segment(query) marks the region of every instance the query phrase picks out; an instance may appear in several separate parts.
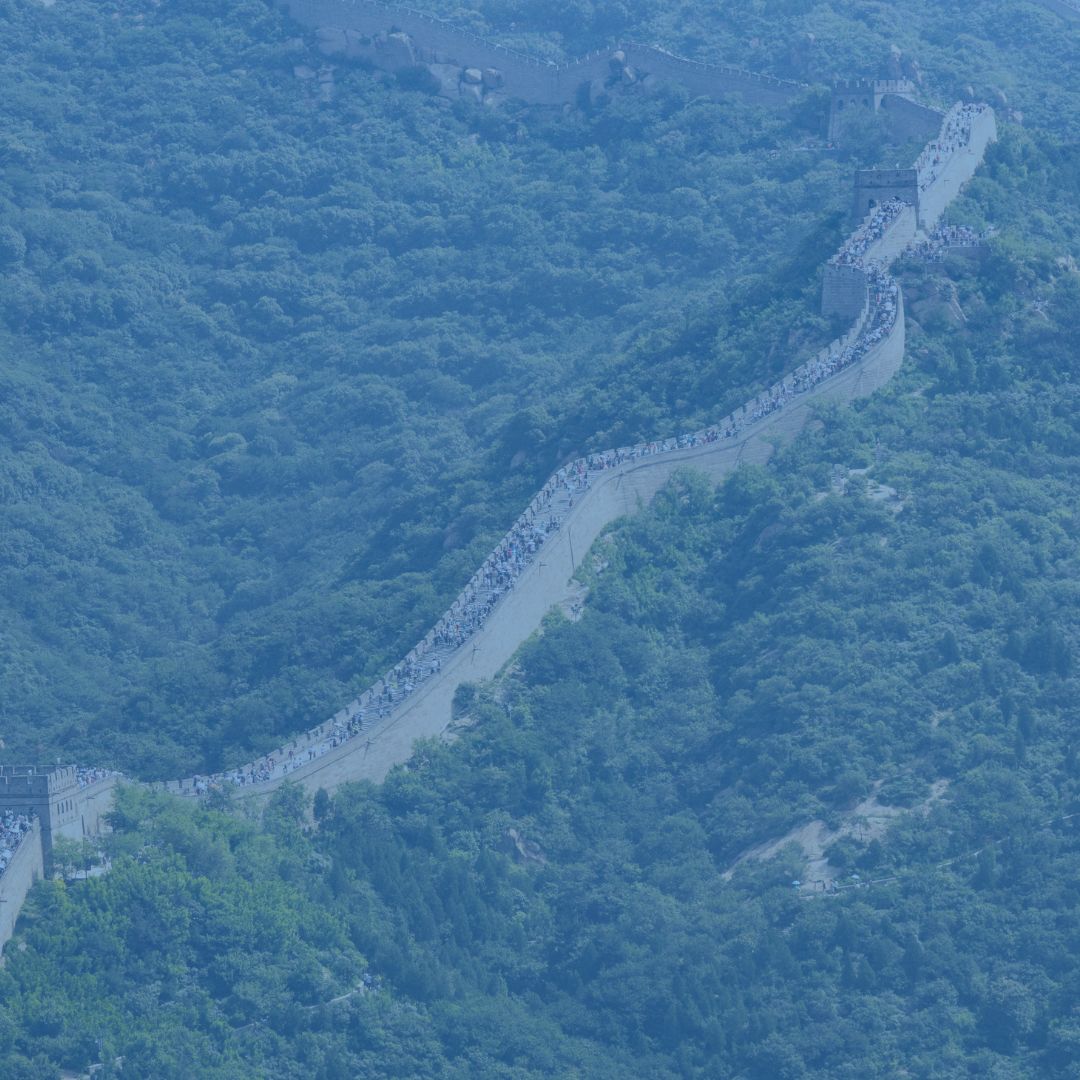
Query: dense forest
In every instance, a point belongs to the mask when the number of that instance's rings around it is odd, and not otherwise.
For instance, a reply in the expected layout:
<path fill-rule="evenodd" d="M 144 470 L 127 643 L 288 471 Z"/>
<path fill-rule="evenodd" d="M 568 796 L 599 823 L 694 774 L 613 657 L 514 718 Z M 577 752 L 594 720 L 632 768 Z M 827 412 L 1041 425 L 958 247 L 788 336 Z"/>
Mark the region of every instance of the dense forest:
<path fill-rule="evenodd" d="M 0 1076 L 23 1080 L 79 1075 L 170 1078 L 535 1077 L 648 1078 L 1080 1077 L 1080 741 L 1078 737 L 1080 510 L 1078 111 L 1064 71 L 1077 34 L 1033 4 L 847 5 L 517 7 L 494 2 L 477 12 L 441 12 L 485 32 L 538 36 L 548 14 L 552 55 L 622 32 L 792 75 L 791 38 L 812 27 L 820 79 L 840 66 L 875 74 L 898 42 L 944 97 L 960 84 L 1005 88 L 1000 140 L 950 216 L 994 237 L 980 259 L 901 263 L 909 346 L 900 376 L 857 409 L 829 408 L 766 468 L 742 468 L 717 490 L 687 470 L 646 511 L 611 528 L 580 571 L 591 592 L 577 622 L 554 613 L 503 678 L 460 694 L 457 740 L 425 743 L 383 783 L 306 796 L 286 787 L 257 819 L 217 792 L 200 806 L 123 788 L 105 846 L 109 872 L 83 880 L 80 852 L 61 851 L 66 878 L 37 885 L 0 966 Z M 779 113 L 689 100 L 676 89 L 565 114 L 452 107 L 358 67 L 336 66 L 334 98 L 320 103 L 292 68 L 321 61 L 283 18 L 261 2 L 35 6 L 1 0 L 5 126 L 0 141 L 0 598 L 0 705 L 6 753 L 47 761 L 61 752 L 152 774 L 228 758 L 328 711 L 427 625 L 552 464 L 568 454 L 721 412 L 833 329 L 814 315 L 818 269 L 841 236 L 851 168 L 886 153 L 879 141 L 839 152 L 823 145 L 823 91 Z M 810 822 L 827 841 L 818 861 L 799 842 Z"/>
<path fill-rule="evenodd" d="M 1075 152 L 1011 129 L 955 213 L 975 225 L 992 217 L 1017 238 L 984 260 L 901 267 L 911 313 L 909 358 L 895 383 L 856 410 L 823 409 L 814 427 L 766 468 L 743 468 L 717 491 L 687 471 L 645 513 L 612 529 L 583 572 L 593 591 L 580 622 L 554 616 L 505 679 L 462 696 L 468 726 L 455 744 L 427 743 L 381 787 L 357 785 L 315 798 L 310 820 L 300 790 L 285 789 L 259 824 L 240 818 L 218 797 L 197 808 L 128 789 L 119 802 L 106 877 L 38 888 L 0 976 L 0 1035 L 5 1076 L 38 1078 L 103 1060 L 102 1075 L 179 1077 L 530 1076 L 651 1077 L 1077 1076 L 1076 973 L 1080 956 L 1080 772 L 1075 721 L 1078 631 L 1074 598 L 1080 549 L 1075 339 L 1078 332 L 1077 218 L 1068 201 L 1080 164 Z M 897 814 L 884 833 L 847 832 L 828 847 L 829 873 L 840 890 L 814 896 L 796 844 L 764 863 L 739 856 L 815 818 L 837 831 L 870 794 Z"/>
<path fill-rule="evenodd" d="M 421 637 L 551 468 L 570 455 L 716 418 L 829 337 L 815 311 L 816 273 L 842 234 L 851 168 L 882 159 L 880 135 L 835 150 L 822 140 L 826 99 L 820 87 L 783 111 L 690 99 L 676 87 L 565 114 L 511 108 L 479 112 L 391 84 L 358 66 L 336 65 L 330 101 L 293 73 L 320 66 L 311 43 L 262 0 L 221 9 L 195 0 L 102 7 L 68 0 L 57 6 L 0 4 L 5 40 L 0 245 L 0 498 L 7 524 L 1 536 L 0 733 L 10 754 L 27 762 L 72 757 L 150 777 L 188 774 L 245 759 L 327 716 Z M 1003 82 L 1037 118 L 1054 112 L 1053 63 L 1063 48 L 1044 11 L 1024 7 L 1022 63 L 985 40 L 982 87 Z M 875 75 L 890 63 L 891 27 L 855 13 L 834 20 Z M 927 87 L 951 96 L 961 42 L 927 51 Z M 760 13 L 736 22 L 743 38 L 758 40 Z"/>
<path fill-rule="evenodd" d="M 334 102 L 319 104 L 293 67 L 320 64 L 314 49 L 262 0 L 229 7 L 182 1 L 158 4 L 1 5 L 5 123 L 0 226 L 0 496 L 8 526 L 0 538 L 2 739 L 20 760 L 52 760 L 57 752 L 153 777 L 184 775 L 276 746 L 283 735 L 320 721 L 421 637 L 554 465 L 587 444 L 653 437 L 692 417 L 718 416 L 827 329 L 813 314 L 814 271 L 841 234 L 844 180 L 852 161 L 802 145 L 817 138 L 821 103 L 778 113 L 667 96 L 626 99 L 595 115 L 471 111 L 384 83 L 360 67 L 338 67 Z"/>

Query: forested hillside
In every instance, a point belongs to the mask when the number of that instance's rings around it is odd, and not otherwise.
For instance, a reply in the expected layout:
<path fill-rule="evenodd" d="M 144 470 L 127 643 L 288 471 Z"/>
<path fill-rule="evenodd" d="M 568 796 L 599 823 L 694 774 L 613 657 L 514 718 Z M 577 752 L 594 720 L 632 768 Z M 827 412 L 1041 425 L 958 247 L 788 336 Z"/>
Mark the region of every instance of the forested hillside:
<path fill-rule="evenodd" d="M 976 225 L 992 217 L 1013 237 L 984 262 L 906 267 L 911 343 L 902 376 L 860 409 L 823 412 L 818 425 L 765 470 L 745 468 L 715 493 L 689 472 L 647 512 L 613 531 L 591 566 L 592 597 L 579 623 L 554 619 L 506 678 L 462 705 L 474 723 L 454 745 L 426 744 L 380 788 L 356 786 L 315 802 L 316 828 L 305 828 L 300 793 L 279 795 L 261 831 L 217 809 L 194 809 L 130 792 L 120 802 L 110 875 L 92 882 L 40 888 L 0 977 L 5 1075 L 37 1077 L 119 1055 L 118 1076 L 284 1076 L 655 1077 L 1076 1076 L 1075 974 L 1080 956 L 1076 608 L 1078 482 L 1076 211 L 1068 204 L 1079 164 L 1074 150 L 1009 130 L 955 215 Z M 899 815 L 883 835 L 850 835 L 829 849 L 831 876 L 880 883 L 814 897 L 791 886 L 805 871 L 796 847 L 765 863 L 735 861 L 751 847 L 817 817 L 837 827 L 870 792 Z M 962 312 L 936 300 L 949 285 Z"/>
<path fill-rule="evenodd" d="M 901 263 L 909 345 L 900 375 L 856 409 L 828 409 L 766 468 L 742 468 L 717 490 L 687 471 L 638 517 L 619 523 L 582 564 L 590 595 L 578 622 L 555 613 L 501 679 L 461 694 L 456 741 L 426 743 L 384 782 L 306 797 L 287 786 L 259 818 L 216 792 L 201 805 L 122 788 L 107 843 L 108 873 L 81 880 L 78 853 L 59 851 L 70 878 L 36 886 L 0 965 L 0 1077 L 31 1080 L 78 1076 L 224 1080 L 379 1077 L 781 1080 L 904 1077 L 1077 1080 L 1080 1057 L 1080 795 L 1078 571 L 1080 567 L 1080 225 L 1074 30 L 1028 3 L 660 5 L 514 6 L 495 0 L 478 11 L 439 10 L 462 24 L 562 56 L 621 33 L 783 74 L 879 73 L 895 43 L 920 61 L 930 93 L 1005 90 L 1000 139 L 950 219 L 994 234 L 981 258 Z M 6 760 L 76 757 L 160 776 L 239 755 L 330 710 L 427 626 L 553 464 L 571 454 L 721 414 L 832 329 L 816 316 L 817 270 L 840 236 L 854 165 L 904 160 L 909 148 L 826 148 L 822 86 L 787 111 L 688 100 L 676 89 L 563 114 L 454 107 L 361 68 L 336 65 L 330 98 L 302 73 L 323 61 L 268 4 L 0 2 L 0 512 L 0 715 Z M 790 52 L 806 30 L 815 34 L 811 61 Z M 799 843 L 811 833 L 828 841 L 818 862 Z"/>
<path fill-rule="evenodd" d="M 4 128 L 0 185 L 0 501 L 7 521 L 1 537 L 0 735 L 11 755 L 28 762 L 76 757 L 150 776 L 186 775 L 278 745 L 281 736 L 322 720 L 420 637 L 556 463 L 584 446 L 655 436 L 693 417 L 718 416 L 825 330 L 813 314 L 814 270 L 840 234 L 847 160 L 802 145 L 818 141 L 821 100 L 775 114 L 667 95 L 627 98 L 596 114 L 469 110 L 383 82 L 359 67 L 337 67 L 333 101 L 320 103 L 305 74 L 320 56 L 263 0 L 228 6 L 185 1 L 108 6 L 65 0 L 50 9 L 23 2 L 0 5 Z"/>
<path fill-rule="evenodd" d="M 322 62 L 309 41 L 262 0 L 222 8 L 197 2 L 39 5 L 13 0 L 1 5 L 4 132 L 0 184 L 0 498 L 8 524 L 1 535 L 0 735 L 19 760 L 85 759 L 145 776 L 182 775 L 242 760 L 327 716 L 422 635 L 552 466 L 570 455 L 716 418 L 828 336 L 814 312 L 817 269 L 840 235 L 851 168 L 882 160 L 879 134 L 839 150 L 824 146 L 824 91 L 776 112 L 688 99 L 676 86 L 655 97 L 628 94 L 592 111 L 468 110 L 339 63 L 331 85 L 307 78 Z M 758 10 L 690 18 L 706 52 L 731 61 L 753 40 L 746 62 L 806 78 L 887 68 L 894 40 L 906 46 L 918 25 L 927 92 L 950 100 L 959 76 L 989 93 L 1001 84 L 1029 116 L 1059 128 L 1078 112 L 1060 28 L 1045 11 L 1024 5 L 978 45 L 948 38 L 930 10 L 902 32 L 879 5 L 847 13 L 796 4 L 787 15 L 819 27 L 811 73 L 786 60 L 779 19 Z M 492 7 L 482 31 L 545 15 Z M 626 9 L 618 28 L 646 30 L 656 11 Z M 961 17 L 974 31 L 997 16 L 992 4 Z"/>

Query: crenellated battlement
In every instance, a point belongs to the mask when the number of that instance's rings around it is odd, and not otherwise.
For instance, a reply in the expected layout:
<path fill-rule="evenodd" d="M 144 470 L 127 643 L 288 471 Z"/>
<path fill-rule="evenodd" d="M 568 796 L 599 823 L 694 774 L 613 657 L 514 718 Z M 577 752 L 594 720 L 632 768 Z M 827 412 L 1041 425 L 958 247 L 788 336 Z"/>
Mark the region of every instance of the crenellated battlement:
<path fill-rule="evenodd" d="M 10 765 L 0 767 L 0 809 L 15 805 L 21 801 L 29 803 L 51 798 L 61 793 L 78 788 L 76 770 L 74 766 L 43 766 Z"/>

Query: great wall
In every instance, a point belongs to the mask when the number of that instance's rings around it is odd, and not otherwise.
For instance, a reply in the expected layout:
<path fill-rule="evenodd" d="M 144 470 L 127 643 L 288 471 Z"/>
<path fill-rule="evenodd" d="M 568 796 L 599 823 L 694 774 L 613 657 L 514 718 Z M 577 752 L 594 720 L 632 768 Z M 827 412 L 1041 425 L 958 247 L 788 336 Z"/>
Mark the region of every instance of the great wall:
<path fill-rule="evenodd" d="M 711 65 L 680 57 L 658 47 L 630 42 L 560 65 L 476 36 L 432 15 L 372 0 L 281 0 L 292 19 L 315 32 L 323 53 L 363 60 L 390 72 L 422 67 L 430 73 L 442 93 L 492 104 L 510 97 L 535 105 L 572 105 L 589 86 L 667 80 L 681 83 L 694 93 L 709 96 L 737 93 L 758 104 L 779 105 L 807 89 L 799 83 L 721 65 Z"/>
<path fill-rule="evenodd" d="M 565 465 L 551 479 L 436 625 L 399 665 L 333 717 L 262 759 L 215 775 L 152 783 L 154 789 L 190 798 L 219 787 L 242 799 L 264 799 L 287 782 L 300 783 L 311 792 L 358 780 L 382 781 L 391 768 L 408 760 L 417 739 L 444 736 L 451 722 L 455 692 L 465 683 L 494 678 L 553 608 L 571 595 L 575 572 L 606 525 L 648 503 L 679 468 L 690 467 L 717 482 L 742 463 L 765 464 L 778 446 L 796 437 L 822 402 L 849 403 L 882 387 L 901 366 L 905 344 L 904 301 L 887 267 L 913 245 L 924 245 L 943 213 L 975 171 L 996 134 L 996 119 L 989 106 L 955 106 L 945 115 L 935 113 L 940 131 L 910 170 L 860 170 L 855 185 L 856 230 L 825 269 L 821 310 L 853 319 L 850 330 L 744 406 L 705 430 L 593 455 Z M 101 835 L 120 774 L 58 766 L 0 766 L 0 810 L 32 816 L 33 825 L 8 851 L 0 879 L 0 950 L 10 938 L 20 909 L 33 883 L 52 870 L 54 841 L 90 839 Z M 845 83 L 834 90 L 834 99 L 873 87 L 875 93 L 853 106 L 887 112 L 881 102 L 901 89 L 879 83 Z M 348 5 L 302 1 L 308 10 L 395 11 L 365 0 Z M 928 110 L 920 106 L 912 122 L 926 126 Z"/>

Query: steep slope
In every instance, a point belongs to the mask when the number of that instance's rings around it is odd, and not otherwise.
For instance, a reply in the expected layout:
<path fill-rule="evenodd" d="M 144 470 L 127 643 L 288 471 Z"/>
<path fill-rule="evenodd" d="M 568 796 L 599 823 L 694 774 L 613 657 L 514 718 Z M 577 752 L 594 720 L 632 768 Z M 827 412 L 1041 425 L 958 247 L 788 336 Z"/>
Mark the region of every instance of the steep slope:
<path fill-rule="evenodd" d="M 910 363 L 886 390 L 855 410 L 836 410 L 766 467 L 741 470 L 717 492 L 690 473 L 610 538 L 581 621 L 552 624 L 500 686 L 469 705 L 474 724 L 451 746 L 429 743 L 379 788 L 359 784 L 317 802 L 318 833 L 304 837 L 302 800 L 285 791 L 271 807 L 264 836 L 208 809 L 131 793 L 122 805 L 111 876 L 69 889 L 42 889 L 0 976 L 6 1072 L 42 1078 L 98 1060 L 97 1041 L 136 1075 L 279 1076 L 580 1076 L 839 1077 L 900 1074 L 1071 1077 L 1074 1063 L 1077 882 L 1076 609 L 1071 600 L 1079 554 L 1074 338 L 1077 332 L 1076 213 L 1067 196 L 1076 156 L 1009 130 L 955 213 L 975 226 L 992 214 L 1006 235 L 985 261 L 906 266 L 909 291 L 934 278 L 953 282 L 967 323 L 910 321 Z M 852 835 L 829 852 L 833 872 L 889 882 L 813 900 L 791 887 L 805 872 L 797 853 L 723 874 L 742 851 L 818 819 L 834 826 L 873 791 L 897 823 L 876 841 Z M 257 965 L 240 960 L 263 908 L 274 914 Z M 927 815 L 917 809 L 944 779 L 951 783 Z M 1053 234 L 1032 238 L 1052 210 Z"/>

